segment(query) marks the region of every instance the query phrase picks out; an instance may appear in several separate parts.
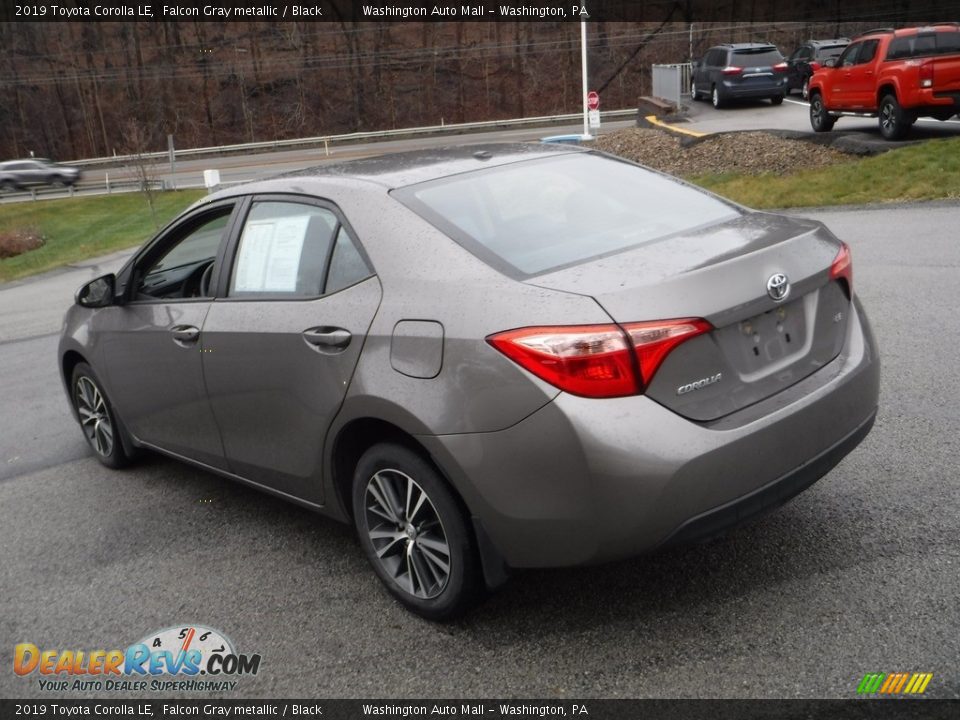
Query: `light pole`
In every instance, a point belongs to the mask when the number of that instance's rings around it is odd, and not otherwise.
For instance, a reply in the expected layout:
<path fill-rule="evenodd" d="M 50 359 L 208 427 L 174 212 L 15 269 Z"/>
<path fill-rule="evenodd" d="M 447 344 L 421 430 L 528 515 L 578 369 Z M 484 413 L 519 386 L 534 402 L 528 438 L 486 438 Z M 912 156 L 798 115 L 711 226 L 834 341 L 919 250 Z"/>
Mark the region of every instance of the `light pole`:
<path fill-rule="evenodd" d="M 589 17 L 585 4 L 580 6 L 581 30 L 581 54 L 582 76 L 582 101 L 583 123 L 583 133 L 581 137 L 582 142 L 593 139 L 589 132 L 587 96 L 588 92 L 587 54 L 586 31 L 586 21 Z"/>

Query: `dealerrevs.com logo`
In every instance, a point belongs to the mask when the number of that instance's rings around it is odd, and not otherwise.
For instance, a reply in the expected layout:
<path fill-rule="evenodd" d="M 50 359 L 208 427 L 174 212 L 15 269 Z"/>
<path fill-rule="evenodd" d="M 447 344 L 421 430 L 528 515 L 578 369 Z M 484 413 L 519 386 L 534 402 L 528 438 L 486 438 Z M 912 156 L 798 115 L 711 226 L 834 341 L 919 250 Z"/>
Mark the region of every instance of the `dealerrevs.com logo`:
<path fill-rule="evenodd" d="M 857 688 L 857 694 L 904 695 L 920 695 L 924 693 L 933 677 L 933 673 L 924 673 L 896 672 L 894 673 L 867 673 L 860 682 Z"/>
<path fill-rule="evenodd" d="M 32 643 L 18 643 L 14 649 L 14 671 L 18 676 L 35 676 L 41 691 L 228 691 L 236 688 L 239 676 L 256 675 L 261 664 L 261 654 L 239 654 L 229 639 L 217 630 L 198 625 L 183 625 L 151 633 L 124 650 L 114 649 L 77 650 L 43 649 Z"/>

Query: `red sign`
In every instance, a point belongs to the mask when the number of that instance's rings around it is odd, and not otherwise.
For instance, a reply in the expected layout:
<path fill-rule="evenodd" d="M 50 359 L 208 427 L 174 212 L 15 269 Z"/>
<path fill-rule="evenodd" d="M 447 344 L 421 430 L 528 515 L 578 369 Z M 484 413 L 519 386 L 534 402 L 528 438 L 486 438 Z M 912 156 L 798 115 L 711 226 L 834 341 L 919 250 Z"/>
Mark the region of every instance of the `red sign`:
<path fill-rule="evenodd" d="M 587 96 L 587 106 L 589 110 L 598 110 L 600 105 L 600 101 L 599 94 L 595 91 L 590 91 Z"/>

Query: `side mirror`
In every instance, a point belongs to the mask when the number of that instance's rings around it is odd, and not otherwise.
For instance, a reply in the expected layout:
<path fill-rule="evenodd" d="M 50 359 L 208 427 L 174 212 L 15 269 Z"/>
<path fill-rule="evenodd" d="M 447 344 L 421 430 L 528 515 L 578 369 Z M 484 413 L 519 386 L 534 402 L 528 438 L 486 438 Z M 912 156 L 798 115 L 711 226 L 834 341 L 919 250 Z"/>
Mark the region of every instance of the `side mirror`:
<path fill-rule="evenodd" d="M 822 67 L 831 68 L 836 68 L 837 58 L 828 58 L 823 63 Z"/>
<path fill-rule="evenodd" d="M 115 304 L 115 290 L 116 278 L 112 273 L 95 279 L 82 286 L 75 295 L 75 303 L 83 307 L 92 308 L 108 307 Z"/>

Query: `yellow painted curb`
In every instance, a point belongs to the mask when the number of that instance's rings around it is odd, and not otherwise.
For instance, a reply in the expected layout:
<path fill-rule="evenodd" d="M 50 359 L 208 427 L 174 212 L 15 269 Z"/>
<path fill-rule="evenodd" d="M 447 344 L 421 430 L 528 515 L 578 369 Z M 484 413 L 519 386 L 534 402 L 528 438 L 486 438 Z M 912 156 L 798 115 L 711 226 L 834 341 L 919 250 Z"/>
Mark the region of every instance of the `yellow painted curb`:
<path fill-rule="evenodd" d="M 646 121 L 661 128 L 665 129 L 671 132 L 675 132 L 694 137 L 704 137 L 710 133 L 703 133 L 690 130 L 686 130 L 663 122 L 659 120 L 653 115 L 649 115 L 645 117 Z"/>

